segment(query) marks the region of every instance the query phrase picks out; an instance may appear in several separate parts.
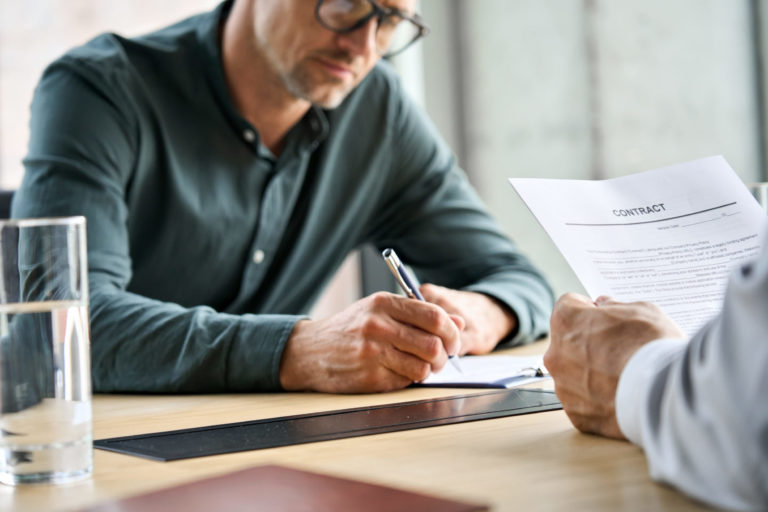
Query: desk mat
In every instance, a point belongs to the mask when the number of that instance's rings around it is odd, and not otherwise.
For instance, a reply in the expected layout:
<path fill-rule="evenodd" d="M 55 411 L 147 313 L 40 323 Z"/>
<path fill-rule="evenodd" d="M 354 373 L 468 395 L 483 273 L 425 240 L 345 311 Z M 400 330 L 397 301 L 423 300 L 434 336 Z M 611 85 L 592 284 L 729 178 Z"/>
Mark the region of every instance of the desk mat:
<path fill-rule="evenodd" d="M 168 461 L 260 449 L 399 431 L 561 409 L 561 405 L 553 392 L 533 389 L 506 389 L 492 392 L 415 401 L 249 421 L 98 440 L 94 441 L 94 447 L 106 450 L 162 461 Z"/>

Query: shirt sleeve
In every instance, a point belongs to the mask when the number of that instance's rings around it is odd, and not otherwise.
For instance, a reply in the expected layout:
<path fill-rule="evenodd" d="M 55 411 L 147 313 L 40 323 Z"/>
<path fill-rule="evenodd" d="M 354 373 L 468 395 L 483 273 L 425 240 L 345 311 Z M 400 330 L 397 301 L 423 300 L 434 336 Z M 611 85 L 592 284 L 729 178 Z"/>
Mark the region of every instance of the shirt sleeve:
<path fill-rule="evenodd" d="M 763 509 L 768 502 L 768 337 L 768 248 L 764 248 L 761 256 L 754 264 L 743 267 L 732 275 L 721 314 L 694 335 L 688 343 L 672 340 L 658 340 L 643 347 L 634 354 L 622 373 L 616 395 L 616 412 L 620 428 L 627 438 L 645 450 L 652 478 L 673 485 L 691 496 L 717 506 L 740 510 Z"/>
<path fill-rule="evenodd" d="M 514 312 L 518 320 L 518 329 L 501 343 L 511 346 L 530 342 L 547 334 L 554 298 L 550 287 L 542 274 L 503 231 L 490 214 L 456 161 L 452 153 L 425 114 L 411 102 L 395 82 L 397 111 L 392 135 L 394 152 L 391 189 L 392 193 L 379 218 L 373 239 L 378 248 L 393 247 L 414 270 L 420 280 L 452 288 L 480 292 L 499 300 Z"/>
<path fill-rule="evenodd" d="M 128 291 L 132 273 L 127 227 L 130 220 L 125 199 L 136 157 L 139 139 L 137 122 L 131 114 L 132 99 L 118 62 L 110 62 L 98 72 L 86 61 L 73 61 L 63 58 L 47 70 L 36 91 L 31 114 L 31 137 L 23 182 L 13 199 L 13 217 L 32 217 L 83 215 L 87 218 L 92 372 L 94 391 L 171 392 L 261 391 L 280 389 L 279 368 L 283 347 L 300 316 L 282 315 L 234 315 L 219 313 L 206 306 L 186 307 L 141 296 Z"/>

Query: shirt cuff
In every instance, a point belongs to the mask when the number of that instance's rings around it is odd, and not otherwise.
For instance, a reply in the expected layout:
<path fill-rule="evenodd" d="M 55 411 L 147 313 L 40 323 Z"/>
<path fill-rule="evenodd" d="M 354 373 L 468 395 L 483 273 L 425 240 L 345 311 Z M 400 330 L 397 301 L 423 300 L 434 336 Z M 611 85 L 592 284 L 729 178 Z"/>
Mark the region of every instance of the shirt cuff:
<path fill-rule="evenodd" d="M 660 374 L 675 360 L 679 358 L 688 344 L 688 340 L 674 339 L 659 339 L 642 346 L 629 360 L 620 376 L 615 399 L 616 414 L 619 427 L 626 438 L 637 445 L 642 446 L 642 425 L 648 414 L 647 407 L 648 397 Z"/>
<path fill-rule="evenodd" d="M 284 348 L 297 322 L 306 316 L 265 314 L 244 314 L 239 316 L 239 331 L 230 351 L 228 360 L 227 379 L 228 388 L 234 391 L 263 391 L 272 392 L 283 390 L 280 381 L 280 365 Z"/>

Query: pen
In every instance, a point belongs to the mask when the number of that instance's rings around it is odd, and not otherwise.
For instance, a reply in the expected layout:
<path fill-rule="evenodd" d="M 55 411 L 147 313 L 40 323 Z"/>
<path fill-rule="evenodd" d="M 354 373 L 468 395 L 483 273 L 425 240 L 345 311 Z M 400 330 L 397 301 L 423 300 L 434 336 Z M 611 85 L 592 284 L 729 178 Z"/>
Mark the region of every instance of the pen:
<path fill-rule="evenodd" d="M 390 270 L 401 288 L 409 298 L 413 298 L 422 301 L 426 301 L 415 285 L 411 277 L 393 249 L 387 248 L 381 253 Z M 456 370 L 463 374 L 457 355 L 449 355 L 449 360 Z"/>

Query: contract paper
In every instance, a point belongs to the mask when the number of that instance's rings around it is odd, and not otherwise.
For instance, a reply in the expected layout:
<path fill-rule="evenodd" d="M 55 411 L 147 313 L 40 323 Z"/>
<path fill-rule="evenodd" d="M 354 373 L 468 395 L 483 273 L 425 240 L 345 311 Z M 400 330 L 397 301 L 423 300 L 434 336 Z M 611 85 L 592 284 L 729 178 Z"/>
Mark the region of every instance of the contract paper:
<path fill-rule="evenodd" d="M 760 233 L 767 216 L 723 157 L 719 156 L 603 181 L 513 178 L 509 181 L 552 239 L 592 298 L 607 295 L 621 301 L 650 301 L 659 305 L 689 336 L 720 310 L 729 273 L 737 266 L 755 258 L 763 242 Z"/>

